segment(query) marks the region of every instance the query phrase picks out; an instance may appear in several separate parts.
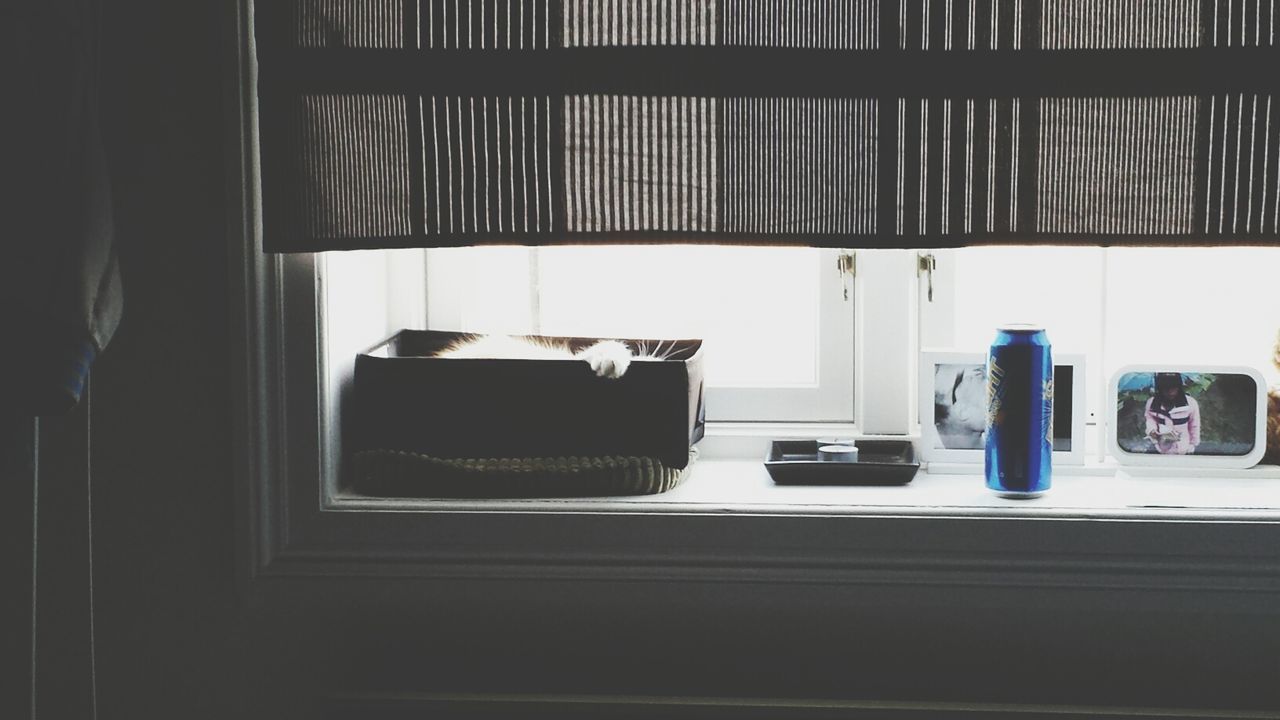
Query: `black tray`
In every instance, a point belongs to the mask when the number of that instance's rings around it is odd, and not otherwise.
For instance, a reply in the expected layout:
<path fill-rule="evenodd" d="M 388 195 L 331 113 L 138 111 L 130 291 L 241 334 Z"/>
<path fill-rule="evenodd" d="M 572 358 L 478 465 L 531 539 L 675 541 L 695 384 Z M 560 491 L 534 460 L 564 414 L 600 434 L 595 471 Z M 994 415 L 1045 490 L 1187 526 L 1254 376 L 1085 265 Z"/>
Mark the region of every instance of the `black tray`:
<path fill-rule="evenodd" d="M 904 485 L 912 480 L 920 466 L 914 459 L 913 447 L 909 441 L 858 441 L 859 457 L 856 461 L 821 461 L 817 459 L 819 442 L 810 440 L 781 440 L 772 442 L 770 452 L 764 463 L 774 482 L 781 485 Z"/>

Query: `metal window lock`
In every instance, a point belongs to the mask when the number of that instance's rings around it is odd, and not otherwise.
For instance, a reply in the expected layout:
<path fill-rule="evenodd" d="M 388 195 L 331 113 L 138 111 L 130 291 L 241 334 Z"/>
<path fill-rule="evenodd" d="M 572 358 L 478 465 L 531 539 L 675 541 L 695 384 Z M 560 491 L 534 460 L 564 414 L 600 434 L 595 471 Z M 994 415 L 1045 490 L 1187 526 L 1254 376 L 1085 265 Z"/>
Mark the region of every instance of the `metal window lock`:
<path fill-rule="evenodd" d="M 838 271 L 842 280 L 843 290 L 843 297 L 845 301 L 849 301 L 850 289 L 850 282 L 852 278 L 856 277 L 856 253 L 846 251 L 839 254 L 837 258 L 837 265 Z"/>
<path fill-rule="evenodd" d="M 923 274 L 927 274 L 927 298 L 928 302 L 933 302 L 933 273 L 937 265 L 936 257 L 931 253 L 918 253 L 918 259 L 917 276 L 919 277 Z"/>

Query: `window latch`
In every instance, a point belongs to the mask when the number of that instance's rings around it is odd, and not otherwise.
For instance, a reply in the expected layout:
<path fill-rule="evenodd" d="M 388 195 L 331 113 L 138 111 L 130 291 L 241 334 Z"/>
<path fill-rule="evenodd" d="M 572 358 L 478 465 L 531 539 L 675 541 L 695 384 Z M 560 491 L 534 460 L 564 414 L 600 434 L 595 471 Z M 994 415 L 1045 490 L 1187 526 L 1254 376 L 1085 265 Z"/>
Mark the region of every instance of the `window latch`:
<path fill-rule="evenodd" d="M 918 253 L 918 259 L 917 276 L 919 277 L 923 274 L 927 274 L 927 298 L 928 302 L 933 302 L 933 273 L 936 268 L 937 262 L 936 257 L 931 253 Z"/>
<path fill-rule="evenodd" d="M 841 252 L 837 258 L 837 267 L 842 283 L 844 300 L 848 302 L 850 293 L 850 281 L 856 277 L 856 254 L 852 252 Z"/>

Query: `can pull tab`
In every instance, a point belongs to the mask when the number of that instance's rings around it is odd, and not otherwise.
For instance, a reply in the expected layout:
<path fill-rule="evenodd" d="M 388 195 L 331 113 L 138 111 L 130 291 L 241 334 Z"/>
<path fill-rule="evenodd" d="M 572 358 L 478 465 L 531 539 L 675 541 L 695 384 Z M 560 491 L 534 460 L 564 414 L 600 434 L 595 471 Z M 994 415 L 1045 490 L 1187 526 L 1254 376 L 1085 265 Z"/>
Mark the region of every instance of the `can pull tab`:
<path fill-rule="evenodd" d="M 927 296 L 928 302 L 933 302 L 933 273 L 936 268 L 937 262 L 936 257 L 931 253 L 918 253 L 918 262 L 917 275 L 927 274 Z"/>
<path fill-rule="evenodd" d="M 846 302 L 849 300 L 850 282 L 856 275 L 856 255 L 851 252 L 846 252 L 842 251 L 837 258 L 837 268 L 842 281 L 843 297 Z"/>

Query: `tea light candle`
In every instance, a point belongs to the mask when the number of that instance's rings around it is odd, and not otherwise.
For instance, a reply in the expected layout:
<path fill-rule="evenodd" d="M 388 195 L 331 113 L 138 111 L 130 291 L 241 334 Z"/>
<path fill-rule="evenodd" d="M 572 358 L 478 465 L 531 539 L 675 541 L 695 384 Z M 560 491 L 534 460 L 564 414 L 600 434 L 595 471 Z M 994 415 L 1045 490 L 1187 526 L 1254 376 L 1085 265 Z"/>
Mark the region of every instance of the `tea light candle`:
<path fill-rule="evenodd" d="M 821 461 L 844 462 L 853 462 L 858 460 L 858 448 L 853 445 L 840 444 L 842 445 L 823 445 L 818 448 L 818 459 Z"/>

